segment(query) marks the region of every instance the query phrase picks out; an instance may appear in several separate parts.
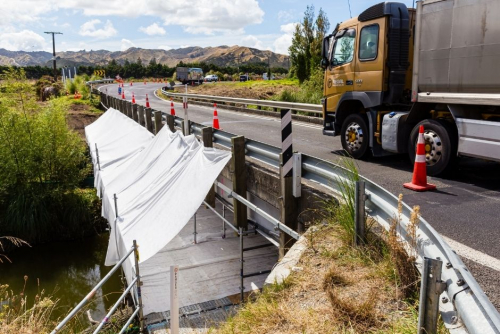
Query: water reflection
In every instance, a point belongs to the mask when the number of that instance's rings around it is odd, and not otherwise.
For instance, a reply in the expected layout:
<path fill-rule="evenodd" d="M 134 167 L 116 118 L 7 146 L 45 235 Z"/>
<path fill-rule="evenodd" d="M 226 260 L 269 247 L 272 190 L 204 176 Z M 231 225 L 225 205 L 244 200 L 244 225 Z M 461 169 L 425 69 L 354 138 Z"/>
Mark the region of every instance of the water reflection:
<path fill-rule="evenodd" d="M 8 255 L 12 262 L 0 264 L 0 284 L 8 284 L 15 294 L 22 293 L 24 286 L 24 275 L 28 276 L 24 293 L 31 305 L 36 295 L 42 290 L 60 300 L 59 307 L 52 316 L 56 318 L 67 314 L 68 310 L 77 305 L 88 293 L 109 271 L 113 267 L 105 267 L 104 262 L 108 240 L 107 233 L 98 236 L 70 242 L 59 242 L 31 247 L 22 247 Z M 109 309 L 119 296 L 122 288 L 118 272 L 107 282 L 97 294 L 91 307 L 93 317 L 98 321 L 106 314 L 105 309 Z"/>

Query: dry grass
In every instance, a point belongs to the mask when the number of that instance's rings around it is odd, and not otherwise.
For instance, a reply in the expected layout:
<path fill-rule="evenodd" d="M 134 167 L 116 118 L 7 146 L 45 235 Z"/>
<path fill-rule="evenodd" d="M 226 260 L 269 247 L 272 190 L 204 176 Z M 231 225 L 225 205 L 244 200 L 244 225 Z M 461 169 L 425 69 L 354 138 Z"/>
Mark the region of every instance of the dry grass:
<path fill-rule="evenodd" d="M 307 240 L 314 240 L 314 251 L 310 244 L 297 265 L 303 270 L 294 272 L 284 284 L 268 286 L 263 292 L 256 295 L 254 301 L 244 305 L 237 315 L 213 333 L 391 333 L 416 333 L 416 313 L 411 311 L 409 304 L 401 300 L 402 293 L 398 285 L 391 262 L 391 258 L 374 249 L 357 249 L 346 243 L 342 237 L 343 230 L 336 225 L 326 224 L 312 227 L 307 233 L 315 233 L 314 237 Z"/>

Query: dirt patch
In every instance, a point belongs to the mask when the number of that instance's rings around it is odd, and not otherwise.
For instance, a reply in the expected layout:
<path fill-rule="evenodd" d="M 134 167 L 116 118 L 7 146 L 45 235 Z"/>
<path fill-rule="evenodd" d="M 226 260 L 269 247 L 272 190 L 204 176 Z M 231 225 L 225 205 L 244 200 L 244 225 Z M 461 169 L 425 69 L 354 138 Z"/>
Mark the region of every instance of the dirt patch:
<path fill-rule="evenodd" d="M 214 84 L 208 83 L 197 86 L 188 86 L 188 93 L 193 94 L 198 94 L 218 96 L 254 99 L 269 99 L 274 96 L 279 94 L 286 89 L 291 90 L 298 90 L 298 86 L 286 85 L 258 85 L 260 84 L 242 86 L 231 83 L 216 83 Z M 176 92 L 185 92 L 185 88 L 176 88 Z"/>
<path fill-rule="evenodd" d="M 85 126 L 86 126 L 92 123 L 103 114 L 90 111 L 91 107 L 87 105 L 83 104 L 72 104 L 68 112 L 67 121 L 69 128 L 77 132 L 83 140 L 85 138 L 85 134 L 84 130 Z"/>

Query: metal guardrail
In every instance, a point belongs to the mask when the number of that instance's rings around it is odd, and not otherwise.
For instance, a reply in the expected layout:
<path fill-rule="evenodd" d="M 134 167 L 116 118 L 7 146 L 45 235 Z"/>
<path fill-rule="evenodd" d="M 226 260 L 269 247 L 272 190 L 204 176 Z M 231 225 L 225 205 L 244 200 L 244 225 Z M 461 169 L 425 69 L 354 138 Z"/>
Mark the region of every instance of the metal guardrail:
<path fill-rule="evenodd" d="M 215 96 L 194 94 L 178 93 L 173 93 L 162 89 L 161 91 L 163 95 L 170 97 L 185 97 L 200 100 L 214 101 L 239 104 L 260 106 L 263 107 L 270 107 L 280 109 L 288 109 L 313 113 L 322 114 L 322 105 L 299 103 L 283 102 L 279 101 L 263 100 L 252 99 L 238 98 Z"/>
<path fill-rule="evenodd" d="M 87 295 L 56 327 L 50 334 L 55 334 L 62 330 L 68 323 L 86 304 L 92 300 L 96 293 L 113 275 L 129 257 L 134 252 L 136 276 L 130 284 L 125 290 L 96 328 L 93 333 L 94 334 L 98 333 L 108 322 L 122 301 L 132 290 L 135 286 L 136 295 L 140 295 L 140 285 L 141 285 L 138 266 L 138 249 L 135 239 L 133 246 L 118 262 L 108 273 Z M 137 314 L 142 314 L 142 301 L 140 297 L 134 300 L 137 304 L 137 305 L 133 313 L 123 327 L 120 333 L 124 332 Z M 141 322 L 141 329 L 142 327 L 142 320 Z"/>
<path fill-rule="evenodd" d="M 453 333 L 488 334 L 500 334 L 500 314 L 489 300 L 475 279 L 460 258 L 426 220 L 420 216 L 418 231 L 418 258 L 419 270 L 422 271 L 422 264 L 425 257 L 439 260 L 445 262 L 441 274 L 441 279 L 446 283 L 447 287 L 442 296 L 440 307 L 441 316 L 447 328 Z M 360 177 L 365 183 L 367 199 L 365 203 L 368 215 L 388 231 L 392 221 L 399 217 L 402 230 L 400 234 L 404 240 L 409 241 L 407 230 L 412 210 L 407 204 L 403 203 L 401 216 L 398 212 L 398 198 L 385 189 L 368 179 Z M 336 192 L 340 192 L 337 179 L 348 179 L 349 171 L 336 164 L 304 154 L 302 154 L 302 178 L 312 181 L 329 188 Z M 267 163 L 275 167 L 279 167 L 279 155 L 281 150 L 277 147 L 246 139 L 246 155 Z M 230 149 L 231 139 L 235 134 L 219 130 L 213 130 L 214 143 Z M 190 130 L 195 133 L 200 132 L 204 125 L 192 122 Z M 244 99 L 223 98 L 232 102 L 243 103 Z M 199 98 L 199 95 L 183 94 L 178 94 L 174 96 L 186 96 Z M 176 116 L 176 123 L 181 124 L 183 119 Z M 281 108 L 291 108 L 291 106 L 284 107 L 286 103 L 281 102 Z M 266 101 L 259 101 L 264 105 L 268 106 Z M 204 96 L 208 99 L 219 98 Z"/>
<path fill-rule="evenodd" d="M 111 78 L 106 79 L 105 77 L 105 79 L 90 81 L 86 82 L 86 85 L 89 86 L 95 84 L 99 84 L 112 83 L 116 80 Z"/>

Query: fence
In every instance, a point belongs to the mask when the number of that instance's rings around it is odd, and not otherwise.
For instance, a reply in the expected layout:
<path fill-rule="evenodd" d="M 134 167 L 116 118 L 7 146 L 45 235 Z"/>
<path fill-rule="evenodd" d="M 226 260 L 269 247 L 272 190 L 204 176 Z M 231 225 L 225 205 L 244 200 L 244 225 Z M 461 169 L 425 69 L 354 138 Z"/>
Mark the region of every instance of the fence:
<path fill-rule="evenodd" d="M 56 327 L 50 334 L 55 334 L 62 330 L 68 323 L 86 304 L 92 300 L 96 293 L 111 277 L 129 257 L 134 252 L 135 270 L 135 277 L 99 324 L 93 333 L 96 334 L 107 324 L 111 317 L 125 297 L 132 291 L 132 296 L 136 306 L 134 311 L 119 333 L 121 334 L 125 332 L 132 321 L 138 314 L 141 321 L 140 328 L 143 328 L 142 304 L 141 289 L 141 284 L 138 261 L 139 257 L 138 249 L 135 239 L 132 248 L 127 253 L 91 291 L 87 295 Z"/>
<path fill-rule="evenodd" d="M 477 282 L 459 257 L 425 219 L 420 217 L 418 233 L 418 256 L 417 263 L 425 284 L 435 287 L 432 293 L 440 296 L 439 310 L 446 327 L 453 333 L 463 333 L 464 329 L 472 334 L 500 333 L 500 315 L 482 290 Z M 357 207 L 363 207 L 374 220 L 388 231 L 392 220 L 399 216 L 398 209 L 398 198 L 385 189 L 364 177 L 360 177 L 365 186 L 364 196 L 357 196 L 362 203 L 357 203 Z M 339 193 L 338 183 L 333 180 L 343 179 L 347 181 L 349 171 L 333 163 L 304 154 L 302 154 L 301 173 L 300 177 L 318 183 Z M 317 111 L 320 106 L 281 102 L 244 99 L 165 92 L 161 90 L 166 96 L 188 97 L 213 101 L 257 105 L 278 108 L 282 108 L 312 112 Z M 279 156 L 281 152 L 279 148 L 253 140 L 245 139 L 246 155 L 276 167 L 279 167 Z M 231 148 L 231 138 L 237 136 L 221 130 L 213 130 L 213 143 L 229 148 Z M 429 263 L 428 259 L 433 259 L 445 264 L 439 271 L 441 277 L 439 282 L 435 279 L 431 283 L 426 275 L 428 271 Z M 408 242 L 407 229 L 412 210 L 409 206 L 403 203 L 403 210 L 400 216 L 402 230 L 400 236 Z M 184 121 L 182 118 L 161 113 L 168 123 L 181 127 Z M 190 121 L 189 132 L 199 135 L 205 126 Z M 111 99 L 109 105 L 119 106 L 118 99 L 100 93 L 103 100 Z M 420 319 L 426 319 L 425 314 L 429 312 L 428 308 L 420 310 Z M 434 301 L 437 299 L 429 299 L 424 295 L 423 300 Z M 423 293 L 430 290 L 424 287 Z M 427 304 L 421 303 L 421 309 Z M 436 274 L 433 270 L 429 272 Z"/>

